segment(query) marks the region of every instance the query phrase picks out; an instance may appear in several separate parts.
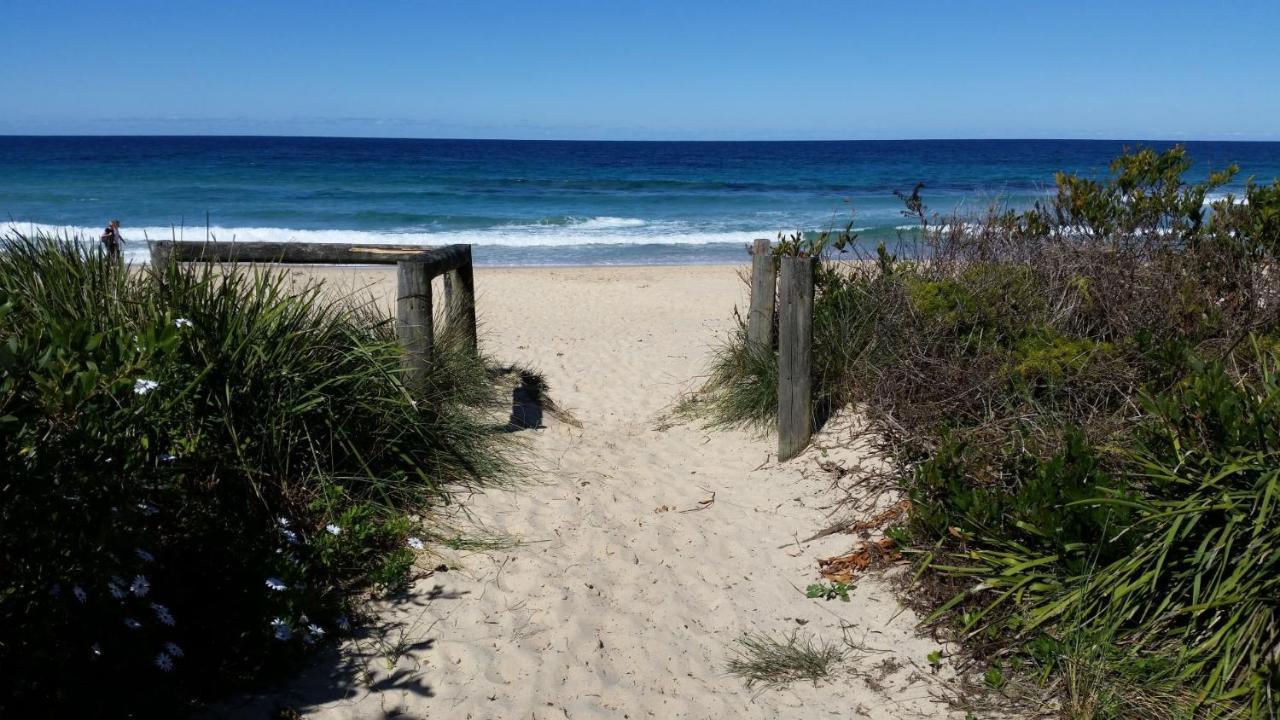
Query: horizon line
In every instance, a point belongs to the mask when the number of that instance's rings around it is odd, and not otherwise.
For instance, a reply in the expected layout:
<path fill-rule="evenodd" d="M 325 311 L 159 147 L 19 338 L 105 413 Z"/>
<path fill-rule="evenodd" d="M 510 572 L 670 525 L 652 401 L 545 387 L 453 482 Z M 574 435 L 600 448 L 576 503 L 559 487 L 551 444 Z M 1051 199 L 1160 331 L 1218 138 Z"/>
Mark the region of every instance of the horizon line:
<path fill-rule="evenodd" d="M 883 138 L 851 138 L 727 139 L 688 138 L 680 139 L 612 139 L 590 138 L 573 139 L 563 138 L 411 136 L 345 135 L 229 133 L 0 133 L 0 138 L 184 138 L 195 139 L 218 138 L 415 141 L 478 142 L 594 143 L 715 143 L 736 144 L 759 143 L 839 143 L 862 142 L 1127 142 L 1178 143 L 1194 142 L 1280 143 L 1280 139 L 1235 138 L 1229 139 L 1214 138 L 1071 137 L 923 137 Z"/>

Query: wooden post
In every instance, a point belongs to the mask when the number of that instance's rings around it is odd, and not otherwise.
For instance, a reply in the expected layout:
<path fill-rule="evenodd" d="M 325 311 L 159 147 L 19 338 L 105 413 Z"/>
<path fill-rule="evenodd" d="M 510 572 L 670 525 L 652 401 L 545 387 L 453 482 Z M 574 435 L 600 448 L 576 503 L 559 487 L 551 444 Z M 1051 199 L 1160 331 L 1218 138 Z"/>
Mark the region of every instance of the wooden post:
<path fill-rule="evenodd" d="M 152 241 L 149 244 L 150 257 L 152 269 L 157 271 L 161 270 L 167 266 L 169 262 L 170 254 L 169 246 Z"/>
<path fill-rule="evenodd" d="M 477 335 L 473 271 L 470 246 L 466 246 L 465 259 L 457 268 L 444 274 L 444 285 L 448 326 L 451 332 L 460 331 L 474 353 L 477 348 Z"/>
<path fill-rule="evenodd" d="M 423 380 L 432 353 L 434 336 L 432 312 L 431 276 L 426 263 L 413 261 L 402 261 L 397 263 L 397 301 L 396 324 L 397 335 L 406 351 L 404 360 L 406 372 L 404 378 L 406 384 L 415 385 Z"/>
<path fill-rule="evenodd" d="M 778 384 L 778 460 L 784 461 L 796 456 L 806 447 L 811 437 L 813 418 L 812 411 L 811 384 L 814 257 L 781 257 L 780 270 Z"/>
<path fill-rule="evenodd" d="M 747 331 L 748 343 L 767 352 L 772 349 L 776 286 L 777 280 L 777 263 L 770 250 L 770 241 L 766 239 L 756 239 L 753 244 L 752 274 L 750 288 L 750 302 Z"/>

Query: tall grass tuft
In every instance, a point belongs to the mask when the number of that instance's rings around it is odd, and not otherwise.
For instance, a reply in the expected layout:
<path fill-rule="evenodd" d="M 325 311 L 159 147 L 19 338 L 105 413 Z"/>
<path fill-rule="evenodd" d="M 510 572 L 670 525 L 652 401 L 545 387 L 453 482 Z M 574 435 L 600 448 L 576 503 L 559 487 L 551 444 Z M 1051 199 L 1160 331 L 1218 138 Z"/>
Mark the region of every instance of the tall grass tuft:
<path fill-rule="evenodd" d="M 779 639 L 763 634 L 748 633 L 738 640 L 740 647 L 736 656 L 730 659 L 728 666 L 729 672 L 742 678 L 749 689 L 758 685 L 767 688 L 780 688 L 796 681 L 807 680 L 815 683 L 829 676 L 832 669 L 845 655 L 844 649 L 828 642 L 794 632 Z"/>
<path fill-rule="evenodd" d="M 312 648 L 349 630 L 361 593 L 398 586 L 408 578 L 420 539 L 430 532 L 419 520 L 462 488 L 501 482 L 509 466 L 509 437 L 494 430 L 493 412 L 503 401 L 484 364 L 446 332 L 424 383 L 410 387 L 401 381 L 401 355 L 389 318 L 268 269 L 198 265 L 130 269 L 77 241 L 10 234 L 0 246 L 0 608 L 0 714 L 39 710 L 150 714 L 181 711 L 195 701 L 278 673 Z"/>
<path fill-rule="evenodd" d="M 777 416 L 777 365 L 776 356 L 772 349 L 762 348 L 747 342 L 745 325 L 713 355 L 709 376 L 700 391 L 685 402 L 679 410 L 685 415 L 706 418 L 711 426 L 748 428 L 766 431 Z"/>

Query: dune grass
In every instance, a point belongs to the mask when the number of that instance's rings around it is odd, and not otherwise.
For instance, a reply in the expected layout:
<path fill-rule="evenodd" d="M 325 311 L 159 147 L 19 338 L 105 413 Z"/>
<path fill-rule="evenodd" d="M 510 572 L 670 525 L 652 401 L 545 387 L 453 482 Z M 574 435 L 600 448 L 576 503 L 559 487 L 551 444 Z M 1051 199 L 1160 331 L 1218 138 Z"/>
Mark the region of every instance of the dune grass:
<path fill-rule="evenodd" d="M 832 669 L 846 655 L 843 648 L 811 636 L 802 637 L 798 631 L 777 638 L 765 634 L 747 633 L 738 640 L 739 647 L 736 656 L 729 660 L 728 669 L 731 674 L 741 677 L 749 689 L 758 686 L 765 689 L 776 689 L 797 681 L 816 682 L 829 676 Z"/>
<path fill-rule="evenodd" d="M 418 549 L 436 534 L 428 522 L 433 508 L 452 501 L 459 490 L 509 481 L 513 438 L 494 423 L 511 390 L 495 388 L 489 366 L 446 330 L 423 383 L 405 385 L 391 319 L 364 305 L 329 296 L 316 284 L 293 285 L 284 272 L 257 267 L 193 265 L 130 269 L 74 240 L 10 235 L 0 245 L 0 671 L 0 714 L 32 712 L 165 714 L 183 712 L 201 699 L 275 677 L 317 647 L 350 630 L 365 595 L 397 587 L 410 578 Z"/>

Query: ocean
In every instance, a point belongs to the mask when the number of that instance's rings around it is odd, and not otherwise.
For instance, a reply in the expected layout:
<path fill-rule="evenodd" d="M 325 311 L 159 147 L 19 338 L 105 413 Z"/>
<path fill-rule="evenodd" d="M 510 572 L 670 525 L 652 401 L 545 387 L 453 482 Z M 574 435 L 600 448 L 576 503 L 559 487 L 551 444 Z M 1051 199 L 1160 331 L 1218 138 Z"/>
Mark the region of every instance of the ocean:
<path fill-rule="evenodd" d="M 96 237 L 109 219 L 120 219 L 130 258 L 145 260 L 145 238 L 421 244 L 473 243 L 477 263 L 499 265 L 651 264 L 741 262 L 751 238 L 842 228 L 851 221 L 865 243 L 894 240 L 906 222 L 894 190 L 909 192 L 918 181 L 930 212 L 980 211 L 994 203 L 1023 207 L 1051 193 L 1057 169 L 1102 176 L 1110 160 L 1127 146 L 1169 147 L 1170 142 L 1043 140 L 760 142 L 597 142 L 248 137 L 0 137 L 0 225 Z M 1251 175 L 1268 182 L 1280 175 L 1280 142 L 1187 142 L 1195 179 L 1234 162 L 1242 167 L 1235 188 Z"/>

